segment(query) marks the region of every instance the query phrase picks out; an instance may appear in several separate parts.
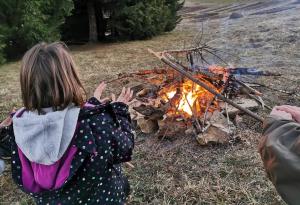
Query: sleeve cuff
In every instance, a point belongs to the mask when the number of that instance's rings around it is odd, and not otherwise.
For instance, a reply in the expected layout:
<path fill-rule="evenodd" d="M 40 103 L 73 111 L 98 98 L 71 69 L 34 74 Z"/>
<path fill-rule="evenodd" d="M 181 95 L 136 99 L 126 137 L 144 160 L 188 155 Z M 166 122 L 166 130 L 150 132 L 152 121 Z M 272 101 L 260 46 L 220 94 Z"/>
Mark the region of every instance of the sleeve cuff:
<path fill-rule="evenodd" d="M 288 123 L 295 123 L 295 121 L 286 119 L 279 116 L 271 115 L 270 115 L 265 119 L 264 123 L 264 127 L 267 127 L 274 124 L 280 125 Z"/>
<path fill-rule="evenodd" d="M 97 98 L 93 97 L 91 97 L 88 101 L 89 104 L 96 105 L 101 105 L 101 103 Z"/>
<path fill-rule="evenodd" d="M 9 131 L 10 130 L 10 126 L 6 126 L 4 127 L 0 127 L 0 136 L 2 136 L 6 135 Z M 1 137 L 0 138 L 1 140 Z"/>
<path fill-rule="evenodd" d="M 116 114 L 123 115 L 129 115 L 129 106 L 124 103 L 120 102 L 113 102 L 115 103 L 111 103 L 111 105 L 113 109 L 113 110 Z"/>

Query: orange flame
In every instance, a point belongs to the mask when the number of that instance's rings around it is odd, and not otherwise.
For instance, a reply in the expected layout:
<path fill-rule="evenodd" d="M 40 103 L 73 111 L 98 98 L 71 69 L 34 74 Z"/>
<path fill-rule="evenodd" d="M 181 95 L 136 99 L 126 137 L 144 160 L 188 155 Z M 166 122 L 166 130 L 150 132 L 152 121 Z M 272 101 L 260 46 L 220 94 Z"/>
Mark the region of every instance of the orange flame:
<path fill-rule="evenodd" d="M 171 115 L 178 114 L 182 115 L 185 117 L 190 117 L 193 115 L 199 117 L 204 114 L 205 110 L 208 105 L 213 99 L 215 96 L 200 86 L 188 79 L 186 79 L 181 83 L 175 83 L 170 85 L 172 86 L 165 87 L 158 93 L 164 101 L 175 101 L 171 107 L 167 114 Z M 209 82 L 203 79 L 200 80 L 207 82 L 206 84 L 218 91 L 216 87 Z M 176 97 L 177 91 L 179 88 L 179 95 L 177 99 Z"/>
<path fill-rule="evenodd" d="M 203 88 L 189 79 L 185 78 L 179 74 L 172 70 L 167 68 L 168 69 L 158 69 L 142 71 L 150 75 L 147 79 L 151 84 L 157 85 L 161 87 L 157 94 L 165 103 L 169 103 L 168 109 L 166 113 L 169 116 L 180 116 L 185 118 L 189 118 L 192 116 L 199 118 L 203 116 L 209 104 L 208 112 L 212 112 L 219 109 L 219 105 L 217 101 L 213 100 L 215 96 L 208 91 Z M 213 65 L 208 68 L 210 72 L 215 74 L 219 77 L 212 77 L 212 79 L 206 79 L 209 77 L 198 73 L 194 75 L 195 78 L 203 82 L 211 88 L 218 92 L 222 90 L 224 86 L 224 82 L 228 81 L 229 74 L 228 69 L 217 65 Z M 211 82 L 216 82 L 215 85 Z"/>

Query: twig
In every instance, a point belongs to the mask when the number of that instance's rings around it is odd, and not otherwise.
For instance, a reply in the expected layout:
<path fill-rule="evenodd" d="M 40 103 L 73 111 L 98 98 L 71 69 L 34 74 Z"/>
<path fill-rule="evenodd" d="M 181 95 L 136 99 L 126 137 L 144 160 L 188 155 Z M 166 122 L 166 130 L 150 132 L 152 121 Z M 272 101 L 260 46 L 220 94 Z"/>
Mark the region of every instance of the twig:
<path fill-rule="evenodd" d="M 214 96 L 214 98 L 209 102 L 208 102 L 204 115 L 202 124 L 204 128 L 204 125 L 205 127 L 207 116 L 207 112 L 208 114 L 209 109 L 214 101 L 216 100 L 216 96 Z"/>
<path fill-rule="evenodd" d="M 204 50 L 214 56 L 222 62 L 227 65 L 228 65 L 228 63 L 216 54 L 214 52 L 207 50 L 209 49 L 204 48 Z"/>
<path fill-rule="evenodd" d="M 295 92 L 291 92 L 279 89 L 273 88 L 264 84 L 255 82 L 256 83 L 248 82 L 262 87 L 263 87 L 270 90 L 283 93 L 289 95 L 293 95 L 297 97 L 300 97 L 300 94 L 298 94 Z M 244 77 L 246 78 L 250 80 L 251 80 L 251 79 L 245 76 Z"/>
<path fill-rule="evenodd" d="M 136 167 L 135 166 L 129 162 L 125 162 L 125 163 L 128 167 L 132 169 Z"/>
<path fill-rule="evenodd" d="M 187 95 L 186 93 L 185 98 L 192 112 L 192 119 L 193 117 L 195 122 L 196 122 L 197 131 L 198 133 L 201 129 L 201 126 L 197 118 L 197 115 L 194 113 L 195 111 L 192 107 L 188 100 Z"/>
<path fill-rule="evenodd" d="M 225 104 L 226 115 L 228 128 L 229 128 L 230 123 L 229 118 L 228 109 L 228 105 L 226 101 Z M 224 96 L 227 97 L 227 95 Z"/>
<path fill-rule="evenodd" d="M 233 79 L 233 80 L 242 86 L 247 89 L 251 92 L 255 94 L 255 95 L 262 96 L 263 94 L 257 90 L 247 85 L 243 82 L 240 81 L 236 79 Z"/>
<path fill-rule="evenodd" d="M 247 92 L 246 93 L 249 97 L 253 99 L 260 104 L 262 104 L 260 105 L 264 108 L 267 108 L 268 110 L 272 110 L 272 108 L 264 103 L 261 97 L 261 99 L 260 99 L 254 95 L 251 94 Z"/>
<path fill-rule="evenodd" d="M 210 126 L 211 128 L 211 124 L 212 123 L 208 122 L 206 127 L 203 127 L 202 131 L 201 129 L 201 133 L 203 133 L 207 131 Z"/>
<path fill-rule="evenodd" d="M 186 49 L 182 49 L 168 50 L 163 51 L 162 53 L 185 53 L 192 52 L 196 50 L 201 50 L 204 46 L 202 45 L 200 46 L 194 47 Z"/>
<path fill-rule="evenodd" d="M 207 113 L 212 104 L 216 99 L 217 98 L 216 95 L 215 95 L 212 100 L 211 100 L 206 108 L 206 109 L 203 120 L 203 126 L 205 125 L 207 116 Z M 219 93 L 222 94 L 227 90 L 230 80 L 228 79 L 225 84 L 221 92 Z"/>
<path fill-rule="evenodd" d="M 192 81 L 194 82 L 216 96 L 218 98 L 238 109 L 244 112 L 255 119 L 263 123 L 264 119 L 251 111 L 237 104 L 229 99 L 228 99 L 204 83 L 197 79 L 192 76 L 189 72 L 185 71 L 184 67 L 174 63 L 167 59 L 163 53 L 157 53 L 149 49 L 149 52 L 156 56 L 158 58 L 163 62 L 171 67 L 175 70 L 188 78 Z"/>
<path fill-rule="evenodd" d="M 165 139 L 166 135 L 169 130 L 170 126 L 170 123 L 167 127 L 165 132 L 163 136 L 160 141 L 163 141 Z M 176 108 L 175 111 L 175 115 L 173 115 L 171 120 L 172 122 L 175 118 L 175 116 L 179 108 L 180 103 L 178 103 Z M 160 143 L 158 143 L 158 144 L 155 148 L 156 151 L 160 145 Z M 179 93 L 176 92 L 175 96 L 174 96 L 171 100 Z M 171 105 L 171 104 L 172 103 L 168 104 Z"/>

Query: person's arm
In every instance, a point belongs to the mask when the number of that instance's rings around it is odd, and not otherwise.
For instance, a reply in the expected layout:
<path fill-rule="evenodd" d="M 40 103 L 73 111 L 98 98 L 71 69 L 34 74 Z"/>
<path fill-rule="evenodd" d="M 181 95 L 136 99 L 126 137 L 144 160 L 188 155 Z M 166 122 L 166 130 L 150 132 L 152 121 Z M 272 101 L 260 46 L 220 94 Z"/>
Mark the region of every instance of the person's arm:
<path fill-rule="evenodd" d="M 300 134 L 300 124 L 294 120 L 290 113 L 285 112 L 275 107 L 270 116 L 264 121 L 263 137 L 260 144 L 259 151 L 266 171 L 269 178 L 272 182 L 283 199 L 285 201 L 289 204 L 300 204 Z"/>
<path fill-rule="evenodd" d="M 113 163 L 116 164 L 131 161 L 131 158 L 134 146 L 134 133 L 132 128 L 130 116 L 128 110 L 128 106 L 125 104 L 120 102 L 116 102 L 111 104 L 113 108 L 114 113 L 115 113 L 119 128 L 115 130 L 115 131 L 112 137 L 112 143 Z"/>
<path fill-rule="evenodd" d="M 128 110 L 128 102 L 132 99 L 133 93 L 130 89 L 123 88 L 121 94 L 117 98 L 113 93 L 111 97 L 112 102 L 107 106 L 111 109 L 113 117 L 115 121 L 114 126 L 109 125 L 114 129 L 111 135 L 112 140 L 111 144 L 112 148 L 112 164 L 118 164 L 123 162 L 127 162 L 131 160 L 132 153 L 134 146 L 134 133 L 132 129 L 131 120 Z M 88 102 L 95 105 L 98 105 L 102 103 L 107 102 L 108 98 L 101 99 L 101 95 L 106 87 L 106 83 L 101 83 L 98 87 L 94 93 L 94 97 L 89 100 Z"/>
<path fill-rule="evenodd" d="M 132 152 L 134 147 L 134 133 L 132 127 L 130 115 L 128 111 L 128 107 L 127 103 L 132 99 L 133 93 L 130 89 L 123 88 L 121 93 L 119 97 L 117 99 L 113 93 L 112 96 L 112 100 L 113 102 L 111 104 L 114 114 L 115 112 L 116 118 L 120 127 L 117 132 L 113 137 L 113 149 L 114 163 L 116 164 L 118 163 L 131 161 Z"/>

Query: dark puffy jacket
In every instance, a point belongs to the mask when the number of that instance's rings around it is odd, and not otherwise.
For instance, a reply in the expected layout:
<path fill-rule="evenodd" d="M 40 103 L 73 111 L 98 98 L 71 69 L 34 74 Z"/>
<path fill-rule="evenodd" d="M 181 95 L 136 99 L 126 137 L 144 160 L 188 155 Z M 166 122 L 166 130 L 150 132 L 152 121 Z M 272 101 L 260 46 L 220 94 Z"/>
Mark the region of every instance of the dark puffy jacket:
<path fill-rule="evenodd" d="M 281 119 L 277 117 L 269 116 L 264 123 L 263 138 L 261 142 L 259 150 L 268 176 L 285 202 L 292 205 L 300 205 L 300 124 L 293 121 Z"/>
<path fill-rule="evenodd" d="M 76 147 L 77 151 L 69 167 L 69 174 L 63 185 L 56 189 L 48 190 L 44 190 L 37 193 L 31 192 L 24 188 L 22 180 L 22 165 L 17 145 L 14 139 L 13 129 L 11 125 L 5 134 L 9 134 L 11 146 L 12 176 L 16 184 L 26 193 L 31 195 L 35 200 L 37 204 L 51 204 L 55 205 L 72 204 L 88 204 L 115 205 L 124 204 L 128 193 L 128 184 L 127 179 L 123 176 L 120 164 L 131 160 L 132 151 L 134 146 L 134 135 L 132 131 L 130 117 L 128 111 L 128 106 L 122 103 L 101 104 L 94 98 L 90 98 L 89 103 L 95 105 L 92 107 L 85 107 L 80 110 L 77 127 L 73 140 L 70 145 Z"/>

